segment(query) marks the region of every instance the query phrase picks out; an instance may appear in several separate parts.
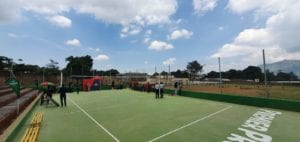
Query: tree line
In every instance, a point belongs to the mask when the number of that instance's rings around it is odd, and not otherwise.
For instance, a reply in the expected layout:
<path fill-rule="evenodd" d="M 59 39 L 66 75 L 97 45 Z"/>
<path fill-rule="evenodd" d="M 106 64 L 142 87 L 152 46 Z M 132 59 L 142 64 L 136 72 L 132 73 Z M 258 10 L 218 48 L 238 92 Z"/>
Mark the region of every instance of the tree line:
<path fill-rule="evenodd" d="M 227 71 L 223 72 L 221 72 L 222 78 L 230 79 L 232 80 L 236 79 L 247 80 L 253 80 L 255 79 L 264 80 L 264 74 L 261 69 L 260 67 L 252 66 L 248 66 L 248 67 L 242 70 L 239 70 L 231 69 Z M 279 71 L 276 75 L 274 72 L 270 72 L 269 70 L 266 70 L 267 78 L 268 81 L 293 81 L 298 80 L 298 76 L 296 75 L 293 72 L 287 73 Z M 209 78 L 219 78 L 220 75 L 219 72 L 212 71 L 208 73 L 207 73 L 206 77 Z"/>
<path fill-rule="evenodd" d="M 0 73 L 3 74 L 8 73 L 8 71 L 12 69 L 14 73 L 14 74 L 18 75 L 22 74 L 41 75 L 46 75 L 44 76 L 53 75 L 59 75 L 61 71 L 65 74 L 68 75 L 83 75 L 88 76 L 95 75 L 110 76 L 108 75 L 115 76 L 120 73 L 116 69 L 104 70 L 94 70 L 92 69 L 93 63 L 93 59 L 88 55 L 79 57 L 70 56 L 65 59 L 67 63 L 66 67 L 61 70 L 59 69 L 58 62 L 52 59 L 50 59 L 48 64 L 47 64 L 43 67 L 37 66 L 39 65 L 35 65 L 20 63 L 24 60 L 18 59 L 19 64 L 12 59 L 8 57 L 2 56 L 0 56 Z"/>
<path fill-rule="evenodd" d="M 0 73 L 3 74 L 12 68 L 13 68 L 13 71 L 16 75 L 21 74 L 44 75 L 59 75 L 61 71 L 66 75 L 85 75 L 90 76 L 94 75 L 107 76 L 115 76 L 121 73 L 117 69 L 101 70 L 96 70 L 92 69 L 93 65 L 93 60 L 91 56 L 87 55 L 78 57 L 70 56 L 64 59 L 67 63 L 66 67 L 61 70 L 59 69 L 58 62 L 50 58 L 48 65 L 47 63 L 45 67 L 41 67 L 37 65 L 33 65 L 21 63 L 24 60 L 18 59 L 18 64 L 10 58 L 4 56 L 0 56 Z M 212 71 L 206 74 L 202 74 L 204 65 L 202 65 L 195 60 L 187 63 L 186 69 L 181 69 L 183 70 L 178 69 L 175 71 L 170 72 L 170 74 L 178 78 L 188 78 L 191 80 L 200 80 L 206 78 L 219 78 L 220 74 L 218 73 L 220 72 Z M 263 81 L 264 75 L 260 67 L 252 66 L 248 66 L 246 69 L 240 70 L 231 69 L 227 71 L 221 72 L 222 78 L 231 79 L 235 79 L 250 80 L 259 79 Z M 280 71 L 276 74 L 267 70 L 267 76 L 268 80 L 277 81 L 297 80 L 298 78 L 293 72 L 285 73 Z M 159 73 L 155 72 L 152 76 L 159 75 L 168 75 L 169 73 L 165 71 Z"/>

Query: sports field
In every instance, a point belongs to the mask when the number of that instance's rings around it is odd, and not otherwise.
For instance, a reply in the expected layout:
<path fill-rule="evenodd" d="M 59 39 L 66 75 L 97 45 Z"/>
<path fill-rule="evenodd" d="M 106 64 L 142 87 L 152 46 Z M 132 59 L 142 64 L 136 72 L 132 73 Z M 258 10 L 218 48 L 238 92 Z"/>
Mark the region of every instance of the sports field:
<path fill-rule="evenodd" d="M 236 139 L 243 140 L 263 141 L 284 142 L 282 141 L 296 142 L 300 140 L 300 113 L 287 111 L 246 106 L 219 102 L 176 96 L 171 96 L 165 95 L 165 99 L 155 99 L 153 93 L 147 93 L 134 91 L 127 89 L 122 90 L 112 90 L 82 93 L 78 94 L 68 94 L 68 106 L 63 108 L 42 106 L 36 105 L 28 118 L 16 132 L 12 140 L 9 141 L 19 142 L 24 134 L 26 129 L 30 124 L 31 119 L 34 112 L 44 112 L 44 117 L 38 139 L 39 142 L 109 142 L 119 141 L 130 142 L 153 141 L 174 142 L 197 142 L 228 141 Z M 58 95 L 54 95 L 55 100 L 59 100 Z"/>

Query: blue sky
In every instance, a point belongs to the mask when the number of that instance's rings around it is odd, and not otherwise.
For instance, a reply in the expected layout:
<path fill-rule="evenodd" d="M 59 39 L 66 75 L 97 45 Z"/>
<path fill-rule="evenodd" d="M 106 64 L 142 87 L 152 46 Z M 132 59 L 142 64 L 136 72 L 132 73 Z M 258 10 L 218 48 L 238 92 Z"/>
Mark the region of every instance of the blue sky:
<path fill-rule="evenodd" d="M 267 62 L 271 63 L 285 59 L 299 59 L 300 55 L 299 40 L 294 36 L 299 33 L 300 23 L 298 9 L 300 2 L 295 0 L 280 1 L 280 0 L 265 1 L 247 0 L 164 0 L 133 0 L 129 1 L 107 0 L 46 0 L 42 1 L 30 0 L 26 1 L 14 0 L 2 0 L 0 4 L 1 11 L 0 16 L 0 55 L 10 57 L 16 61 L 23 58 L 23 63 L 44 66 L 52 59 L 59 62 L 60 69 L 66 65 L 65 58 L 69 56 L 82 56 L 89 55 L 94 58 L 94 68 L 100 70 L 115 68 L 122 72 L 133 71 L 153 71 L 155 66 L 159 70 L 163 70 L 170 64 L 172 69 L 184 69 L 189 61 L 197 60 L 201 64 L 205 64 L 204 71 L 218 70 L 217 58 L 221 57 L 223 71 L 231 68 L 242 69 L 250 65 L 258 65 L 262 63 L 261 50 L 265 48 L 267 56 Z"/>

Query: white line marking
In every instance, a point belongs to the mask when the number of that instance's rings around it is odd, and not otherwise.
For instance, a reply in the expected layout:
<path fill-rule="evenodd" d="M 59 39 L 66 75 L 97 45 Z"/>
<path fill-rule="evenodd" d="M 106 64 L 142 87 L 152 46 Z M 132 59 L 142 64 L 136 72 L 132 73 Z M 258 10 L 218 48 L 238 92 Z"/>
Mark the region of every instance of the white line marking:
<path fill-rule="evenodd" d="M 104 127 L 91 116 L 83 109 L 75 102 L 69 97 L 67 98 L 76 106 L 87 116 L 95 123 L 107 133 L 117 142 L 121 142 L 113 135 Z"/>
<path fill-rule="evenodd" d="M 183 126 L 168 132 L 160 136 L 153 139 L 149 140 L 149 142 L 153 142 L 168 135 L 169 135 L 178 131 L 194 124 L 198 122 L 206 119 L 219 113 L 231 108 L 233 106 L 229 106 L 225 108 L 213 113 L 199 119 L 187 124 Z"/>

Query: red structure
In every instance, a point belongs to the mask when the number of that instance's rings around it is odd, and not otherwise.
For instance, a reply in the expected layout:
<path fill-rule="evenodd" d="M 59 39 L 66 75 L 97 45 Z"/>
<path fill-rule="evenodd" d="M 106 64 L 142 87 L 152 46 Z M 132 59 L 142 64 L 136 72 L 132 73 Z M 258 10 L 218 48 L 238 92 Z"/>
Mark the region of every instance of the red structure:
<path fill-rule="evenodd" d="M 82 89 L 83 87 L 83 91 L 99 90 L 101 89 L 101 84 L 103 80 L 103 78 L 99 76 L 98 76 L 91 78 L 87 79 L 83 79 L 83 83 L 81 84 L 83 84 Z"/>

